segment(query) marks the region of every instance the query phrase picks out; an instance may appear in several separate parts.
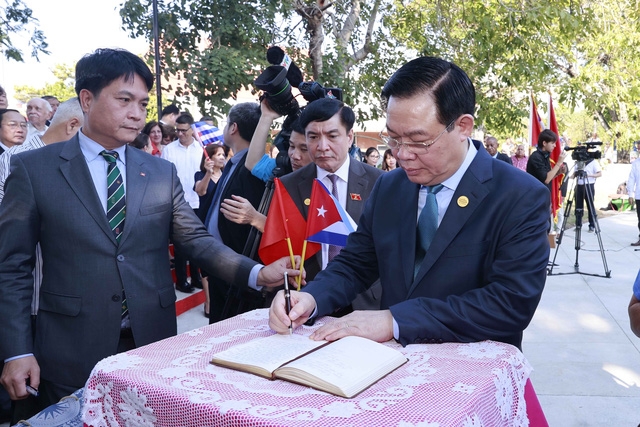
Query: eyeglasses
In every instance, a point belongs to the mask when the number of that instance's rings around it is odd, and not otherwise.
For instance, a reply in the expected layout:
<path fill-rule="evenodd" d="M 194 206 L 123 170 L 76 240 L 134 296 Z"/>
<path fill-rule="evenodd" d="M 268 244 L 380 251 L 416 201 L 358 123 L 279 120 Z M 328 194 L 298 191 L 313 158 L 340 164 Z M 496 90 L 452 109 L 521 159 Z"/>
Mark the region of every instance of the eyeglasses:
<path fill-rule="evenodd" d="M 428 152 L 428 148 L 437 142 L 439 138 L 451 129 L 457 119 L 455 119 L 447 125 L 433 140 L 403 142 L 390 136 L 382 131 L 379 134 L 380 139 L 392 150 L 399 151 L 402 146 L 409 152 L 416 154 L 423 154 Z"/>
<path fill-rule="evenodd" d="M 178 134 L 183 133 L 187 133 L 190 129 L 191 131 L 191 128 L 183 129 L 176 128 L 176 133 Z"/>
<path fill-rule="evenodd" d="M 17 128 L 27 129 L 28 125 L 26 122 L 21 122 L 9 121 L 11 122 L 7 122 L 5 125 L 11 129 L 19 129 Z"/>

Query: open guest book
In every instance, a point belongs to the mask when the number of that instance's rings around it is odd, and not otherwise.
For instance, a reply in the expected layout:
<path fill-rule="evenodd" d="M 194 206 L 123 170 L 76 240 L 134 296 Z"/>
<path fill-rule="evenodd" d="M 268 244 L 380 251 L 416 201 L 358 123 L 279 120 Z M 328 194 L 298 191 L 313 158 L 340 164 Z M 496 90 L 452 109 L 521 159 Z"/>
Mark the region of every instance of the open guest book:
<path fill-rule="evenodd" d="M 350 398 L 364 390 L 406 362 L 407 358 L 397 350 L 365 338 L 353 336 L 349 336 L 333 342 L 314 341 L 303 335 L 284 335 L 276 334 L 271 336 L 257 339 L 236 346 L 214 355 L 210 363 L 262 376 L 271 379 L 281 379 L 308 386 L 340 396 Z"/>

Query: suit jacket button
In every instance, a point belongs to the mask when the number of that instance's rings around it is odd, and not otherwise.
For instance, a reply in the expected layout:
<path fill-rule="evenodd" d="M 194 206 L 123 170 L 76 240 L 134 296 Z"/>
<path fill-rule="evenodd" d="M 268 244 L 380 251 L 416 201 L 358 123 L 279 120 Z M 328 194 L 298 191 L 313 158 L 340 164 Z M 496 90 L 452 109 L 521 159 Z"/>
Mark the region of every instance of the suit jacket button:
<path fill-rule="evenodd" d="M 429 340 L 429 343 L 434 344 L 436 343 L 436 340 L 433 338 Z"/>
<path fill-rule="evenodd" d="M 124 255 L 118 255 L 117 258 L 117 260 L 122 262 L 122 261 L 126 260 L 125 259 Z"/>
<path fill-rule="evenodd" d="M 438 344 L 442 344 L 443 342 L 443 340 L 442 339 L 438 339 L 437 342 Z"/>
<path fill-rule="evenodd" d="M 121 300 L 121 296 L 116 294 L 112 296 L 112 301 L 115 302 L 119 302 Z"/>

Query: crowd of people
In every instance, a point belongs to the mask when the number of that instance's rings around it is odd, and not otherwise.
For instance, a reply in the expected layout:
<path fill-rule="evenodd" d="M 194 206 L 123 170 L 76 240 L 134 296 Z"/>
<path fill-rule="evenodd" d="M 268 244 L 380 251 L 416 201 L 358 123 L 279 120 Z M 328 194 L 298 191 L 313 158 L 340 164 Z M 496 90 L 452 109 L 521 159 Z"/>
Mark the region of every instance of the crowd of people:
<path fill-rule="evenodd" d="M 76 97 L 62 102 L 52 97 L 29 100 L 26 117 L 6 104 L 6 94 L 0 86 L 0 151 L 0 318 L 6 326 L 0 330 L 0 356 L 4 363 L 1 382 L 14 403 L 13 420 L 25 419 L 83 386 L 97 360 L 176 334 L 175 290 L 188 293 L 203 287 L 207 296 L 204 312 L 211 323 L 257 307 L 270 307 L 270 327 L 279 334 L 328 314 L 344 319 L 319 328 L 311 337 L 330 341 L 352 334 L 380 341 L 394 339 L 403 344 L 495 340 L 521 347 L 522 333 L 533 316 L 544 288 L 549 252 L 547 236 L 550 205 L 548 185 L 562 165 L 550 167 L 547 154 L 556 142 L 543 138 L 529 159 L 520 145 L 512 157 L 497 152 L 498 141 L 491 136 L 482 143 L 471 138 L 474 129 L 475 89 L 467 74 L 453 63 L 434 57 L 420 57 L 398 68 L 381 90 L 387 124 L 379 136 L 388 149 L 368 148 L 361 162 L 349 155 L 354 142 L 355 113 L 347 104 L 330 97 L 308 103 L 294 120 L 287 121 L 287 142 L 277 159 L 266 154 L 272 125 L 281 116 L 265 101 L 238 103 L 228 110 L 221 143 L 204 145 L 194 136 L 194 116 L 172 104 L 162 109 L 160 121 L 147 121 L 146 110 L 154 77 L 145 63 L 132 53 L 117 49 L 100 49 L 82 58 L 76 65 Z M 300 267 L 300 254 L 283 257 L 265 267 L 255 250 L 258 235 L 265 230 L 266 212 L 261 203 L 272 179 L 277 176 L 304 220 L 321 213 L 308 208 L 314 180 L 321 181 L 357 226 L 344 247 L 325 244 Z M 285 272 L 293 282 L 301 275 L 302 291 L 292 291 L 290 313 L 280 289 Z M 27 385 L 39 390 L 38 398 L 28 393 Z M 172 261 L 177 282 L 171 278 Z"/>

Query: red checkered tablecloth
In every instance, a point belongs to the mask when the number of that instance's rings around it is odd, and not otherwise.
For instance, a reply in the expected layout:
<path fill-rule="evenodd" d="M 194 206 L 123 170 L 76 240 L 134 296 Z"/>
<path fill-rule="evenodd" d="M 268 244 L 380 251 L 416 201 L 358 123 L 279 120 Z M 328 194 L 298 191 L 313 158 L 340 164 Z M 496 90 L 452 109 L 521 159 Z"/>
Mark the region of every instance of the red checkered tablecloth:
<path fill-rule="evenodd" d="M 85 387 L 83 411 L 83 420 L 86 426 L 351 426 L 443 427 L 448 426 L 528 426 L 524 392 L 531 368 L 521 352 L 511 345 L 489 341 L 474 343 L 419 344 L 403 347 L 393 342 L 386 343 L 407 355 L 407 363 L 352 399 L 347 399 L 281 380 L 271 381 L 258 376 L 212 365 L 210 361 L 213 354 L 238 344 L 273 334 L 267 324 L 268 314 L 266 310 L 257 310 L 105 359 L 96 365 Z M 312 327 L 300 327 L 295 333 L 307 335 L 324 323 L 336 320 L 332 318 L 322 318 Z"/>

